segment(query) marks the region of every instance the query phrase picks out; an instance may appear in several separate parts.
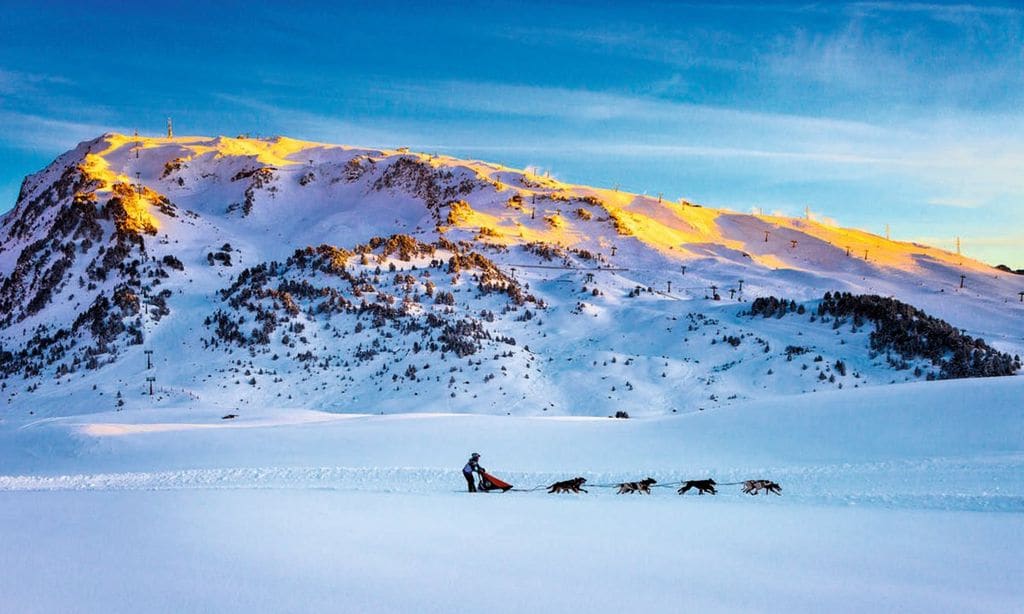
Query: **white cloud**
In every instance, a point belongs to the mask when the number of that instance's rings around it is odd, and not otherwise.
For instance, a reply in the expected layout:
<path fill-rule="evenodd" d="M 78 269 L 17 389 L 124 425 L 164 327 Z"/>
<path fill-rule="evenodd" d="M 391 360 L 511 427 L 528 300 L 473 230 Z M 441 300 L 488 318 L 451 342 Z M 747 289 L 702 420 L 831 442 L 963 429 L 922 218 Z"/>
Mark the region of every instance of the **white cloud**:
<path fill-rule="evenodd" d="M 1024 117 L 1020 114 L 980 114 L 947 111 L 909 113 L 906 118 L 880 124 L 827 117 L 760 112 L 674 102 L 659 98 L 553 87 L 447 81 L 393 85 L 383 93 L 411 110 L 467 112 L 484 115 L 479 123 L 490 126 L 487 133 L 457 135 L 471 141 L 439 143 L 435 145 L 487 151 L 516 151 L 571 152 L 640 157 L 648 156 L 691 157 L 750 160 L 796 168 L 805 174 L 811 170 L 826 176 L 872 173 L 879 176 L 904 177 L 932 187 L 935 202 L 983 203 L 1003 193 L 1024 194 Z M 513 135 L 499 140 L 502 119 L 512 115 L 548 120 L 552 132 L 546 137 Z"/>
<path fill-rule="evenodd" d="M 21 95 L 29 91 L 35 92 L 40 84 L 49 85 L 70 85 L 75 83 L 71 80 L 60 76 L 40 73 L 32 73 L 5 69 L 0 66 L 0 94 L 9 95 Z"/>
<path fill-rule="evenodd" d="M 87 122 L 77 122 L 60 120 L 36 115 L 0 110 L 0 129 L 3 133 L 5 144 L 14 148 L 56 155 L 70 149 L 79 142 L 91 139 L 109 131 L 128 132 L 126 128 L 120 126 Z"/>
<path fill-rule="evenodd" d="M 238 106 L 255 111 L 262 117 L 260 123 L 268 125 L 283 135 L 323 142 L 375 147 L 383 147 L 409 145 L 410 133 L 397 130 L 384 129 L 338 117 L 303 111 L 265 102 L 260 100 L 227 94 L 216 94 L 216 98 Z M 374 126 L 379 126 L 382 122 L 377 122 Z"/>
<path fill-rule="evenodd" d="M 888 113 L 890 105 L 908 108 L 970 108 L 993 103 L 1004 104 L 1011 108 L 1024 102 L 1024 56 L 1020 52 L 1024 39 L 1024 12 L 1016 9 L 994 6 L 867 2 L 845 6 L 846 17 L 837 28 L 795 29 L 778 37 L 760 65 L 764 82 L 785 77 L 828 86 L 823 93 L 835 102 L 858 101 L 865 107 Z M 921 15 L 943 23 L 925 27 Z"/>
<path fill-rule="evenodd" d="M 937 206 L 957 208 L 977 208 L 983 204 L 978 198 L 935 197 L 927 199 L 926 203 Z"/>
<path fill-rule="evenodd" d="M 959 15 L 978 15 L 1000 17 L 1019 17 L 1024 15 L 1022 9 L 1005 6 L 969 4 L 947 4 L 903 2 L 857 2 L 850 5 L 853 8 L 861 11 L 925 13 L 942 18 Z"/>
<path fill-rule="evenodd" d="M 368 127 L 356 121 L 291 109 L 255 100 L 223 95 L 219 98 L 256 111 L 278 130 L 295 136 L 353 144 L 382 146 L 402 144 L 426 151 L 440 150 L 472 152 L 499 158 L 503 153 L 585 155 L 630 157 L 642 165 L 644 159 L 693 159 L 729 161 L 778 183 L 835 180 L 913 185 L 935 206 L 981 207 L 1006 196 L 1024 196 L 1024 118 L 1019 114 L 975 114 L 963 112 L 918 113 L 887 125 L 827 117 L 761 112 L 675 102 L 655 97 L 555 87 L 457 81 L 401 82 L 378 88 L 377 95 L 405 111 L 406 118 Z M 513 117 L 533 119 L 545 126 L 546 134 L 522 131 Z"/>
<path fill-rule="evenodd" d="M 764 124 L 792 130 L 822 130 L 854 134 L 879 133 L 879 128 L 867 123 L 840 119 L 736 109 L 727 107 L 677 102 L 660 98 L 581 89 L 488 82 L 447 81 L 393 84 L 378 89 L 391 100 L 410 105 L 480 113 L 586 121 L 623 120 L 653 122 L 667 122 L 674 125 L 699 123 L 712 123 L 724 126 L 739 123 L 752 127 Z"/>

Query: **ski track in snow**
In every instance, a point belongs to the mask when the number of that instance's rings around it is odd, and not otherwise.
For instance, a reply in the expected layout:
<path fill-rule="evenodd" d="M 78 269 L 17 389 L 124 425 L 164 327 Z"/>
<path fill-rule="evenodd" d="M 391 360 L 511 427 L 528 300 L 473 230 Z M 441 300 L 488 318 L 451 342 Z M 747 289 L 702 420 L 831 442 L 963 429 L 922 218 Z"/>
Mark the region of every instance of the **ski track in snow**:
<path fill-rule="evenodd" d="M 831 465 L 812 467 L 768 467 L 687 473 L 655 471 L 628 474 L 580 472 L 588 481 L 589 497 L 615 495 L 614 483 L 636 480 L 649 475 L 659 481 L 653 492 L 659 496 L 677 496 L 675 490 L 681 481 L 711 475 L 719 482 L 719 497 L 726 499 L 775 500 L 805 504 L 964 511 L 1024 512 L 1024 458 L 992 458 L 981 462 L 959 459 Z M 94 491 L 216 489 L 316 489 L 415 494 L 460 493 L 463 482 L 458 470 L 423 467 L 371 468 L 347 467 L 259 467 L 199 469 L 168 471 L 52 475 L 0 476 L 0 491 Z M 500 475 L 524 491 L 570 477 L 564 474 L 529 472 L 511 472 Z M 743 495 L 737 482 L 766 476 L 782 484 L 784 497 Z M 549 496 L 542 487 L 527 493 L 514 491 L 503 496 Z M 709 495 L 701 500 L 714 500 Z"/>

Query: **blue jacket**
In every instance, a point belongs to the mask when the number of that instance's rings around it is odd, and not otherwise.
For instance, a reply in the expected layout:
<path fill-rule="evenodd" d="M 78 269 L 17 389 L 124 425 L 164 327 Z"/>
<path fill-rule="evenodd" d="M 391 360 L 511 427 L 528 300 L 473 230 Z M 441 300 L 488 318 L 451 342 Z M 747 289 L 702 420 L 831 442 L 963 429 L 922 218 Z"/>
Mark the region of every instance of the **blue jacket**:
<path fill-rule="evenodd" d="M 477 460 L 472 460 L 471 458 L 463 468 L 463 473 L 466 475 L 470 475 L 474 472 L 483 473 L 483 468 L 479 464 Z"/>

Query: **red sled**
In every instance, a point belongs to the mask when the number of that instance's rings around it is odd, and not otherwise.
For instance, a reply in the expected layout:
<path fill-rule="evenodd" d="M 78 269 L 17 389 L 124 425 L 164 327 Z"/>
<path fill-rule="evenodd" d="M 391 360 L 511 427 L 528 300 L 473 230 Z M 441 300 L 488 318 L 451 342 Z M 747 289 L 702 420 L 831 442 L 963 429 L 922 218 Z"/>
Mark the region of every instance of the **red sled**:
<path fill-rule="evenodd" d="M 514 488 L 511 484 L 505 482 L 486 472 L 482 472 L 480 478 L 478 488 L 481 492 L 487 492 L 497 490 L 504 492 Z"/>

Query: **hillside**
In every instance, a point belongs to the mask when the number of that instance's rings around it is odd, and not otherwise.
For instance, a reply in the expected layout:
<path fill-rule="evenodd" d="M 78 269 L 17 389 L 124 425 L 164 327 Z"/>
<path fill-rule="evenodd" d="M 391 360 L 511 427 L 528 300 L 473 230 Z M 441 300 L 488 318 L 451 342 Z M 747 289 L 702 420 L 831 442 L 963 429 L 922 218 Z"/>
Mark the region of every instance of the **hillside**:
<path fill-rule="evenodd" d="M 0 385 L 10 418 L 157 407 L 212 407 L 245 412 L 248 407 L 311 408 L 344 412 L 436 411 L 576 415 L 685 413 L 760 397 L 967 375 L 1000 375 L 1016 371 L 1024 344 L 1020 276 L 941 250 L 805 220 L 733 212 L 605 189 L 570 185 L 527 171 L 443 156 L 275 139 L 184 137 L 165 139 L 108 134 L 79 145 L 24 181 L 17 205 L 0 219 Z M 907 322 L 933 322 L 915 339 L 876 341 L 882 321 L 854 310 L 837 312 L 825 292 L 886 297 Z M 754 300 L 783 300 L 788 308 L 769 317 L 751 311 Z"/>

